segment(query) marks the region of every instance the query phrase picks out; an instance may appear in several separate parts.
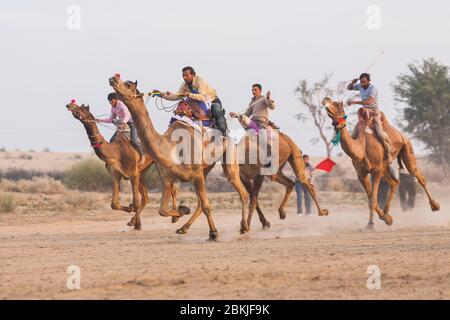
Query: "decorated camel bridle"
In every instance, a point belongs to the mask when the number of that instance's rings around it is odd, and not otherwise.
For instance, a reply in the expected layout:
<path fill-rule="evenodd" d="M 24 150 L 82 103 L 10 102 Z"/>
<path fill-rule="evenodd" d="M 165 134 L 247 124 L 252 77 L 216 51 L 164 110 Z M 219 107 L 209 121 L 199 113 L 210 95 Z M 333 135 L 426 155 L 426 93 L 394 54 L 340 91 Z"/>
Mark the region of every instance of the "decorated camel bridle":
<path fill-rule="evenodd" d="M 341 132 L 347 125 L 347 115 L 345 114 L 341 116 L 336 115 L 331 113 L 327 111 L 327 113 L 333 120 L 332 124 L 335 130 L 335 134 L 331 141 L 333 145 L 333 146 L 337 146 L 340 142 L 341 138 Z"/>
<path fill-rule="evenodd" d="M 103 136 L 101 134 L 97 133 L 93 135 L 89 135 L 88 133 L 88 137 L 91 143 L 91 147 L 95 148 L 99 148 L 103 143 L 105 140 Z M 73 98 L 68 106 L 72 111 L 75 110 L 78 106 L 77 107 L 76 102 Z M 86 123 L 94 122 L 96 121 L 92 120 L 84 119 L 80 118 L 79 120 L 82 122 L 88 122 Z"/>

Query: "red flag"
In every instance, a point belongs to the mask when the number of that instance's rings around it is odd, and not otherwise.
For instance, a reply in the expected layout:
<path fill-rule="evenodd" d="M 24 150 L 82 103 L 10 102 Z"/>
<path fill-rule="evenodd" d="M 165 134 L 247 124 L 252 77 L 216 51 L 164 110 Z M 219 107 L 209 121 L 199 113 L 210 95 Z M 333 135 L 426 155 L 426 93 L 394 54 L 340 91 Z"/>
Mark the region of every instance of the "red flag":
<path fill-rule="evenodd" d="M 328 159 L 323 160 L 323 161 L 316 165 L 315 169 L 324 171 L 329 173 L 330 172 L 331 172 L 333 168 L 336 164 L 335 162 L 330 159 L 326 158 Z"/>

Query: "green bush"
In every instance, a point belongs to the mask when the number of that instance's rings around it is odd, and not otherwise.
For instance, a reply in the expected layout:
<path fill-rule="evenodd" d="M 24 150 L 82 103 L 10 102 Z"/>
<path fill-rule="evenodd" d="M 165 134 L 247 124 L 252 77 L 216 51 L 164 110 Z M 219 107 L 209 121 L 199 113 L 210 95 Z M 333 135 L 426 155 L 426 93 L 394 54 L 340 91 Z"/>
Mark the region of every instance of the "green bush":
<path fill-rule="evenodd" d="M 87 159 L 76 163 L 64 173 L 63 183 L 67 188 L 85 191 L 111 191 L 112 185 L 112 179 L 103 162 L 97 159 Z"/>
<path fill-rule="evenodd" d="M 161 190 L 161 184 L 159 174 L 157 170 L 155 165 L 152 165 L 148 170 L 145 177 L 146 185 L 147 189 L 152 190 Z"/>
<path fill-rule="evenodd" d="M 16 202 L 14 197 L 10 195 L 4 195 L 0 194 L 0 212 L 3 213 L 12 212 L 15 210 L 16 206 Z"/>

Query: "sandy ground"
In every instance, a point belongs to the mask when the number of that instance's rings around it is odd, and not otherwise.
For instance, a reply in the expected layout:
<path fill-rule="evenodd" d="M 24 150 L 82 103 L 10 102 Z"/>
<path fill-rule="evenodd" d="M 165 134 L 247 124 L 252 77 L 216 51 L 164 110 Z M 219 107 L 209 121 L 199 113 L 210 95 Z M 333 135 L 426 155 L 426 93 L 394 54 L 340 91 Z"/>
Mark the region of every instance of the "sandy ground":
<path fill-rule="evenodd" d="M 211 199 L 220 241 L 215 243 L 205 241 L 208 234 L 206 219 L 202 216 L 187 235 L 178 235 L 174 231 L 180 224 L 171 224 L 169 219 L 158 216 L 156 212 L 158 195 L 153 194 L 151 204 L 144 210 L 142 231 L 136 232 L 125 225 L 130 215 L 108 209 L 107 194 L 91 195 L 91 199 L 97 199 L 103 205 L 96 209 L 54 210 L 43 205 L 55 202 L 64 195 L 21 195 L 44 203 L 38 211 L 19 209 L 13 214 L 0 214 L 0 299 L 9 299 L 216 299 L 450 299 L 450 216 L 448 191 L 436 194 L 443 208 L 437 214 L 430 211 L 422 195 L 418 200 L 414 212 L 402 213 L 396 201 L 392 209 L 395 224 L 389 228 L 377 219 L 374 231 L 366 231 L 367 211 L 363 195 L 321 194 L 322 200 L 332 212 L 329 217 L 299 216 L 294 211 L 292 196 L 286 221 L 278 220 L 276 204 L 281 195 L 263 195 L 261 203 L 272 225 L 269 231 L 262 230 L 255 216 L 250 234 L 238 235 L 240 215 L 235 194 L 212 194 Z M 81 290 L 69 290 L 66 286 L 69 265 L 79 265 L 81 272 Z M 372 265 L 379 266 L 381 273 L 381 289 L 368 290 L 366 283 L 368 277 L 367 268 Z M 193 201 L 193 194 L 183 194 L 181 198 L 188 198 L 187 204 Z"/>

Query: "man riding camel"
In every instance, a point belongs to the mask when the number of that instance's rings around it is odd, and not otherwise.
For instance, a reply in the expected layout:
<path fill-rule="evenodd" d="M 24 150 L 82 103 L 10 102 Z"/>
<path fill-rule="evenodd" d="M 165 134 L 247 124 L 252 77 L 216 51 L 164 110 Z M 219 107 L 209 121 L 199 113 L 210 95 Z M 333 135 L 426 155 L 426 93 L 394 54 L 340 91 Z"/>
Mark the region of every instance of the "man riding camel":
<path fill-rule="evenodd" d="M 371 83 L 370 75 L 368 73 L 364 73 L 360 75 L 359 80 L 361 82 L 357 83 L 359 79 L 354 79 L 347 87 L 348 90 L 354 90 L 359 91 L 362 101 L 354 101 L 350 100 L 346 103 L 349 105 L 361 105 L 365 108 L 369 109 L 373 113 L 374 125 L 376 133 L 385 151 L 387 160 L 390 166 L 392 162 L 391 151 L 391 147 L 388 139 L 386 134 L 382 128 L 381 117 L 381 113 L 378 106 L 378 89 L 374 86 Z M 353 139 L 358 137 L 358 125 L 356 125 L 352 134 Z"/>
<path fill-rule="evenodd" d="M 186 97 L 197 101 L 202 109 L 209 115 L 207 104 L 211 104 L 210 111 L 216 127 L 225 137 L 227 133 L 227 125 L 225 117 L 225 113 L 220 100 L 217 95 L 216 90 L 203 79 L 197 75 L 192 67 L 188 66 L 182 69 L 182 75 L 184 82 L 176 93 L 162 93 L 161 97 L 167 100 L 176 101 L 180 100 Z"/>
<path fill-rule="evenodd" d="M 144 149 L 139 140 L 137 130 L 133 121 L 130 113 L 126 105 L 120 100 L 119 100 L 117 95 L 114 91 L 113 93 L 108 94 L 107 98 L 111 106 L 111 112 L 109 117 L 104 119 L 96 119 L 95 118 L 96 122 L 111 123 L 115 124 L 119 130 L 123 130 L 127 124 L 130 129 L 131 141 L 135 148 L 140 154 L 140 159 L 137 166 L 143 166 L 145 163 L 145 153 Z M 110 141 L 111 142 L 116 138 L 118 130 L 116 131 L 111 138 Z"/>
<path fill-rule="evenodd" d="M 269 90 L 264 97 L 262 94 L 262 88 L 261 84 L 253 84 L 252 87 L 252 92 L 253 96 L 246 110 L 243 114 L 239 114 L 235 112 L 230 112 L 230 117 L 238 119 L 242 126 L 246 129 L 252 129 L 258 134 L 261 129 L 267 130 L 269 123 L 269 109 L 275 109 L 275 102 L 271 98 L 271 94 Z M 271 147 L 268 138 L 267 145 L 267 155 L 270 156 L 271 154 Z M 270 166 L 270 162 L 266 165 Z"/>
<path fill-rule="evenodd" d="M 274 101 L 270 99 L 271 95 L 270 91 L 267 92 L 266 96 L 262 96 L 262 86 L 259 84 L 254 84 L 252 87 L 252 92 L 253 96 L 246 111 L 241 115 L 234 112 L 230 112 L 230 116 L 234 118 L 238 118 L 242 120 L 244 115 L 256 124 L 259 129 L 267 129 L 268 123 L 268 109 L 274 109 L 275 105 Z"/>

